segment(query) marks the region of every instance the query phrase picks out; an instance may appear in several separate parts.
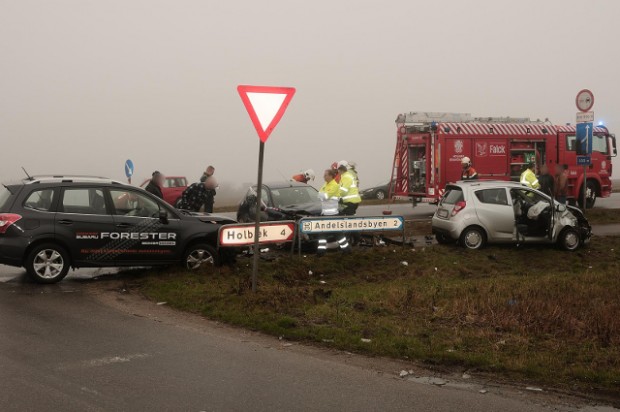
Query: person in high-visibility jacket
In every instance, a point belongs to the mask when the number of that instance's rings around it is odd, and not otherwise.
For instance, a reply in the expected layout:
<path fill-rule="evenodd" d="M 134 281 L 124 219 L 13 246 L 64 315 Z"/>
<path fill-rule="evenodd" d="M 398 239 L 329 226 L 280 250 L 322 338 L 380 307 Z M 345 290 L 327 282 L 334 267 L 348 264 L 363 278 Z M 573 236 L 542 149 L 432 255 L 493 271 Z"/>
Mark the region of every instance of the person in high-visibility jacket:
<path fill-rule="evenodd" d="M 319 191 L 319 199 L 321 200 L 322 210 L 322 215 L 327 216 L 334 216 L 339 214 L 339 201 L 340 187 L 338 183 L 335 179 L 337 172 L 333 169 L 327 169 L 324 173 L 324 177 L 325 183 Z M 324 255 L 327 251 L 327 237 L 322 237 L 318 239 L 317 255 L 320 256 Z M 347 240 L 344 234 L 336 234 L 341 249 L 345 249 L 349 246 Z"/>
<path fill-rule="evenodd" d="M 340 214 L 344 216 L 354 216 L 358 207 L 362 200 L 359 194 L 358 182 L 355 174 L 347 169 L 350 167 L 346 161 L 341 161 L 338 165 L 338 170 L 341 176 L 340 183 L 340 196 L 344 206 Z"/>
<path fill-rule="evenodd" d="M 533 189 L 540 189 L 540 183 L 533 170 L 534 168 L 534 163 L 530 162 L 527 166 L 526 170 L 523 171 L 520 177 L 520 182 L 521 184 Z"/>

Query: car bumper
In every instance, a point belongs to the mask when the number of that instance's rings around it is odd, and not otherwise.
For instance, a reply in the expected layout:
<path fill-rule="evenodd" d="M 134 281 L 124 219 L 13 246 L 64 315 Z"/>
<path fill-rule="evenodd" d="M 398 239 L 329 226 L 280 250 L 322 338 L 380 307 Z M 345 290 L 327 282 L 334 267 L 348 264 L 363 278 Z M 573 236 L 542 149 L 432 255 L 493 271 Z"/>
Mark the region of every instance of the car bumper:
<path fill-rule="evenodd" d="M 5 237 L 0 235 L 0 264 L 21 267 L 23 262 L 24 254 L 29 244 L 27 239 L 19 237 Z"/>
<path fill-rule="evenodd" d="M 459 225 L 452 222 L 448 220 L 442 219 L 435 216 L 432 219 L 432 233 L 436 235 L 436 234 L 440 234 L 449 237 L 454 240 L 458 240 L 460 236 L 461 229 Z"/>

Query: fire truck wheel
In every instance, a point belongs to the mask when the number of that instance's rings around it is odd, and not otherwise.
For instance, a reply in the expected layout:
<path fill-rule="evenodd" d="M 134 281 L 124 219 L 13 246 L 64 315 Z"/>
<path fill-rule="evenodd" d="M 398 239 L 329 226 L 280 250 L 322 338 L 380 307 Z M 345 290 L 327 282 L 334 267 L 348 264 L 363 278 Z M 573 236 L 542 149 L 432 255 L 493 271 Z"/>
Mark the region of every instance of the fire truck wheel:
<path fill-rule="evenodd" d="M 461 245 L 466 248 L 472 250 L 476 250 L 482 248 L 486 242 L 486 235 L 482 229 L 478 227 L 474 226 L 470 226 L 461 232 L 460 241 Z"/>
<path fill-rule="evenodd" d="M 598 187 L 596 182 L 592 180 L 588 180 L 586 183 L 586 208 L 588 209 L 593 208 L 597 198 Z M 579 204 L 583 209 L 583 186 L 580 191 L 579 200 Z"/>

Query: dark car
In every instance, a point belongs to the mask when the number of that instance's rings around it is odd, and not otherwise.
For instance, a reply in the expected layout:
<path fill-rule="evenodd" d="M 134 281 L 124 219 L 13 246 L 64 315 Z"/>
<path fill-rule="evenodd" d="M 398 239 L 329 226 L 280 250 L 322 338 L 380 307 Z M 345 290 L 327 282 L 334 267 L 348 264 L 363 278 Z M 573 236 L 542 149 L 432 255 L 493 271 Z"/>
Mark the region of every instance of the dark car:
<path fill-rule="evenodd" d="M 262 199 L 261 210 L 262 208 L 261 219 L 262 221 L 290 219 L 294 215 L 321 215 L 321 205 L 318 195 L 318 191 L 313 187 L 304 183 L 283 181 L 285 182 L 281 182 L 264 184 L 261 195 Z M 241 222 L 250 222 L 255 220 L 256 201 L 257 197 L 256 191 L 257 187 L 255 186 L 249 189 L 240 204 L 237 213 L 237 220 Z"/>
<path fill-rule="evenodd" d="M 33 279 L 42 283 L 54 283 L 63 279 L 70 268 L 91 267 L 148 266 L 182 263 L 190 269 L 219 264 L 234 257 L 230 252 L 217 251 L 218 230 L 221 226 L 235 220 L 213 215 L 181 212 L 144 190 L 105 178 L 94 178 L 53 176 L 31 178 L 20 183 L 0 188 L 0 263 L 25 268 Z"/>
<path fill-rule="evenodd" d="M 390 187 L 390 183 L 388 183 L 363 190 L 360 193 L 362 198 L 367 200 L 370 199 L 377 199 L 382 200 L 387 198 L 389 193 Z"/>

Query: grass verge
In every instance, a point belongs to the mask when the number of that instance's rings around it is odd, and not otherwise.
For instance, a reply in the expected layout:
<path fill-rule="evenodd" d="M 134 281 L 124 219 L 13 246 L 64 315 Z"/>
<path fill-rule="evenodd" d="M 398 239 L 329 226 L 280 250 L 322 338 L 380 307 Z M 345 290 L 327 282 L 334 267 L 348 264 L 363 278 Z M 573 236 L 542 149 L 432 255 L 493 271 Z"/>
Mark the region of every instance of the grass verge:
<path fill-rule="evenodd" d="M 585 215 L 591 225 L 600 224 L 615 224 L 620 223 L 620 209 L 612 209 L 595 208 L 586 210 Z"/>
<path fill-rule="evenodd" d="M 594 390 L 620 396 L 620 237 L 593 238 L 591 245 L 575 253 L 562 252 L 551 247 L 491 247 L 473 252 L 448 246 L 408 249 L 390 247 L 359 250 L 349 256 L 330 254 L 324 258 L 282 256 L 271 262 L 261 261 L 258 293 L 250 292 L 250 260 L 242 259 L 236 266 L 221 268 L 214 273 L 190 273 L 180 270 L 146 271 L 136 279 L 135 287 L 152 300 L 166 302 L 173 307 L 225 322 L 293 340 L 316 343 L 344 350 L 421 361 L 427 364 L 454 367 L 569 389 Z"/>

